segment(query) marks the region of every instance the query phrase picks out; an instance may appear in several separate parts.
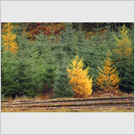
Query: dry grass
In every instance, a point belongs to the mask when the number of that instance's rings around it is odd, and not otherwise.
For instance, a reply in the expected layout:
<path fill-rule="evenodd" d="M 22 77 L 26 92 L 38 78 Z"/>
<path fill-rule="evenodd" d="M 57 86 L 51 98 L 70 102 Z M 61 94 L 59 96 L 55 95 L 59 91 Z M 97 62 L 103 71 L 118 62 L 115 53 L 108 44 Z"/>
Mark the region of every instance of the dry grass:
<path fill-rule="evenodd" d="M 118 91 L 119 90 L 115 91 L 110 91 L 112 92 L 108 91 L 99 91 L 92 93 L 91 97 L 100 97 L 107 98 L 120 97 L 133 97 L 134 95 L 134 93 L 129 94 L 124 92 Z"/>
<path fill-rule="evenodd" d="M 25 109 L 21 108 L 23 109 L 12 109 L 14 108 L 10 109 L 8 108 L 4 108 L 0 111 L 3 112 L 134 112 L 134 108 L 129 108 L 115 107 L 107 108 L 99 107 L 99 108 L 97 107 L 89 109 L 85 109 L 85 108 L 77 110 L 70 109 L 65 107 L 63 107 L 59 109 L 49 110 L 49 109 L 47 110 L 43 108 L 39 108 Z"/>
<path fill-rule="evenodd" d="M 1 112 L 134 112 L 134 107 L 130 108 L 125 108 L 118 106 L 120 107 L 109 107 L 111 108 L 103 107 L 95 107 L 95 106 L 91 108 L 85 108 L 75 109 L 64 107 L 58 108 L 60 109 L 55 108 L 51 110 L 51 108 L 47 107 L 47 109 L 44 107 L 27 107 L 27 108 L 22 106 L 19 110 L 19 108 L 9 108 L 5 107 L 1 109 Z M 21 97 L 16 97 L 14 100 L 11 98 L 6 99 L 11 101 L 8 102 L 9 104 L 13 102 L 14 103 L 16 101 L 42 101 L 43 99 L 39 96 L 32 98 L 25 96 Z M 51 99 L 51 100 L 52 101 L 65 100 L 63 101 L 68 100 L 72 100 L 70 101 L 77 99 L 75 98 L 57 98 L 55 99 Z M 125 95 L 120 96 L 122 97 L 129 97 L 134 95 L 132 94 L 128 95 L 129 96 Z M 106 97 L 110 94 L 108 93 L 107 93 L 103 96 L 103 94 L 101 97 L 99 96 L 98 98 L 100 97 L 100 99 L 102 96 L 105 97 Z M 96 96 L 91 96 L 91 98 L 96 98 Z M 45 97 L 44 100 L 48 99 L 48 97 Z M 80 99 L 78 100 L 84 100 L 82 99 L 78 98 Z M 3 102 L 2 104 L 7 104 Z M 112 97 L 116 97 L 118 96 L 114 96 Z M 50 99 L 48 100 L 46 101 L 49 101 Z M 110 95 L 109 97 L 111 97 Z"/>
<path fill-rule="evenodd" d="M 36 101 L 41 100 L 54 99 L 49 97 L 51 96 L 49 95 L 42 95 L 40 96 L 31 97 L 25 96 L 19 97 L 15 97 L 15 99 L 11 98 L 13 97 L 8 97 L 3 100 L 19 101 L 25 101 L 23 100 L 27 101 L 38 100 Z M 70 98 L 56 98 L 53 100 L 56 100 L 59 99 L 57 100 L 62 99 L 72 99 Z"/>
<path fill-rule="evenodd" d="M 34 98 L 26 96 L 21 96 L 23 97 L 15 97 L 15 99 L 14 99 L 10 97 L 4 99 L 7 100 L 11 100 L 16 101 L 20 101 L 27 100 L 25 101 L 31 100 L 29 101 L 34 100 L 41 100 L 41 97 L 39 96 L 34 97 Z"/>
<path fill-rule="evenodd" d="M 26 96 L 18 97 L 17 97 L 14 99 L 13 99 L 10 97 L 3 99 L 6 100 L 11 100 L 11 102 L 17 100 L 15 101 L 20 101 L 27 100 L 25 101 L 31 100 L 29 101 L 34 100 L 44 100 L 48 99 L 55 100 L 61 100 L 66 99 L 66 100 L 70 99 L 68 100 L 73 99 L 77 99 L 75 98 L 57 98 L 53 99 L 52 96 L 52 92 L 51 94 L 47 93 L 49 94 L 45 93 L 47 94 L 43 94 L 39 96 L 35 96 L 34 98 Z M 87 98 L 100 98 L 98 97 L 102 98 L 106 98 L 121 97 L 133 97 L 134 95 L 134 93 L 128 94 L 120 91 L 117 93 L 110 92 L 112 93 L 108 92 L 105 92 L 100 91 L 92 93 L 92 95 Z"/>

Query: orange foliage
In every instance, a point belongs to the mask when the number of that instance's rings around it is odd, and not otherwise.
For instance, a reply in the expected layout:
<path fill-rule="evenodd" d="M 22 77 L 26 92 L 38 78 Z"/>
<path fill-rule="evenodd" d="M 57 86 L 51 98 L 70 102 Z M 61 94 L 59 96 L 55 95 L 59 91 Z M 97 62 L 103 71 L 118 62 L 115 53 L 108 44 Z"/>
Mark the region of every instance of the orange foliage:
<path fill-rule="evenodd" d="M 92 92 L 92 78 L 93 77 L 89 78 L 88 73 L 89 67 L 85 69 L 83 69 L 84 66 L 83 61 L 81 58 L 79 61 L 78 55 L 75 56 L 77 57 L 73 60 L 71 66 L 70 64 L 71 70 L 69 67 L 68 70 L 69 74 L 69 78 L 71 78 L 71 79 L 69 83 L 73 85 L 71 85 L 75 93 L 75 97 L 81 97 L 81 98 L 90 96 Z"/>
<path fill-rule="evenodd" d="M 54 36 L 62 34 L 62 32 L 64 29 L 64 24 L 62 23 L 57 23 L 59 24 L 54 23 L 56 24 L 50 23 L 51 24 L 45 23 L 47 24 L 41 23 L 29 23 L 26 29 L 24 30 L 28 33 L 27 34 L 26 36 L 30 39 L 35 40 L 35 38 L 36 40 L 35 35 L 39 35 L 41 30 L 43 32 L 45 36 L 48 35 L 56 35 Z"/>
<path fill-rule="evenodd" d="M 108 50 L 108 55 L 106 60 L 104 60 L 105 64 L 103 67 L 103 70 L 98 67 L 99 71 L 100 71 L 99 74 L 98 78 L 97 79 L 97 84 L 100 88 L 105 90 L 107 86 L 109 89 L 109 86 L 111 86 L 115 88 L 118 88 L 118 83 L 120 82 L 120 78 L 119 80 L 118 75 L 116 71 L 116 67 L 112 65 L 114 64 L 113 63 L 110 57 L 109 51 Z"/>
<path fill-rule="evenodd" d="M 2 32 L 3 33 L 2 36 L 4 43 L 3 44 L 5 47 L 5 51 L 9 51 L 8 50 L 14 53 L 16 53 L 18 48 L 17 45 L 16 40 L 15 42 L 16 36 L 17 35 L 14 35 L 12 31 L 13 27 L 14 26 L 10 23 L 6 23 L 8 24 L 4 24 Z"/>

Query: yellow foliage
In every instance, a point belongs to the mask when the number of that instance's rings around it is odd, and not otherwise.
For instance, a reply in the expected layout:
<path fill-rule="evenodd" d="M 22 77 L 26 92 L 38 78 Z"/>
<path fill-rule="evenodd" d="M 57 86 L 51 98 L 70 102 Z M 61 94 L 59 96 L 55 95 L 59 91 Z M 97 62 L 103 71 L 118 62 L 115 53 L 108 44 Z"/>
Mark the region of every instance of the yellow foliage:
<path fill-rule="evenodd" d="M 17 35 L 14 35 L 12 31 L 13 27 L 14 26 L 10 23 L 6 23 L 8 24 L 4 24 L 2 32 L 3 33 L 2 36 L 4 43 L 3 44 L 5 47 L 5 51 L 9 51 L 8 50 L 14 53 L 16 53 L 18 48 L 17 45 L 16 40 L 15 42 L 16 36 Z"/>
<path fill-rule="evenodd" d="M 125 29 L 125 25 L 123 25 L 122 30 L 118 31 L 120 32 L 120 38 L 115 37 L 117 38 L 116 39 L 117 45 L 116 43 L 117 48 L 115 49 L 115 53 L 123 56 L 127 56 L 130 55 L 132 50 L 131 45 L 131 39 L 128 37 L 127 32 L 128 34 L 128 30 Z"/>
<path fill-rule="evenodd" d="M 83 69 L 84 65 L 83 63 L 83 59 L 79 59 L 78 55 L 76 55 L 76 58 L 71 62 L 72 64 L 70 65 L 71 69 L 69 68 L 67 69 L 69 73 L 69 78 L 71 78 L 69 83 L 73 85 L 71 85 L 75 93 L 75 97 L 87 97 L 91 95 L 92 91 L 92 78 L 93 77 L 89 78 L 88 73 L 89 67 L 85 69 Z"/>
<path fill-rule="evenodd" d="M 97 79 L 97 85 L 102 89 L 104 89 L 106 87 L 111 86 L 115 88 L 118 88 L 118 83 L 120 82 L 120 78 L 119 80 L 118 75 L 116 71 L 116 67 L 112 65 L 114 64 L 113 63 L 110 57 L 109 51 L 108 50 L 108 55 L 106 60 L 104 60 L 105 63 L 103 67 L 103 70 L 98 67 L 99 71 L 100 71 L 99 74 L 98 78 Z"/>

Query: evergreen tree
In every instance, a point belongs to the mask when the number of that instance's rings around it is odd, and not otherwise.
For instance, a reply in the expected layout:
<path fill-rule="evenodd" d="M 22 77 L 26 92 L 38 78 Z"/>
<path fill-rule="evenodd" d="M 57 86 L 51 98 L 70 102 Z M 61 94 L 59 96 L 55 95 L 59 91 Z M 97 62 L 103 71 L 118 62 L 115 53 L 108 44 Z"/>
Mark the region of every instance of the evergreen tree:
<path fill-rule="evenodd" d="M 54 62 L 54 58 L 50 55 L 49 54 L 47 59 L 46 57 L 45 66 L 45 70 L 43 80 L 43 92 L 42 90 L 43 94 L 45 92 L 52 92 L 54 87 L 55 75 L 56 77 L 55 73 L 56 67 Z"/>
<path fill-rule="evenodd" d="M 39 94 L 41 91 L 41 81 L 42 83 L 44 69 L 43 68 L 43 60 L 42 56 L 39 56 L 39 51 L 38 53 L 37 46 L 35 44 L 28 40 L 24 38 L 21 36 L 17 37 L 18 46 L 18 50 L 16 58 L 17 59 L 17 63 L 16 68 L 17 68 L 17 72 L 15 80 L 17 80 L 16 90 L 17 88 L 16 96 L 21 96 L 26 95 L 32 97 Z M 17 93 L 18 91 L 19 93 L 19 94 Z"/>
<path fill-rule="evenodd" d="M 18 40 L 19 45 L 18 45 L 17 62 L 17 74 L 16 79 L 18 83 L 18 85 L 16 87 L 17 91 L 21 94 L 17 94 L 17 96 L 21 96 L 25 95 L 28 96 L 33 97 L 38 93 L 37 90 L 40 90 L 40 84 L 41 86 L 40 80 L 41 82 L 40 76 L 38 70 L 41 68 L 37 67 L 39 68 L 36 67 L 40 65 L 37 63 L 36 62 L 39 55 L 38 56 L 38 52 L 36 52 L 36 45 L 35 47 L 31 47 L 33 46 L 33 43 L 32 43 L 26 39 L 22 38 L 23 37 L 18 37 L 17 42 Z"/>
<path fill-rule="evenodd" d="M 72 85 L 69 85 L 70 78 L 68 78 L 68 76 L 67 65 L 65 61 L 63 61 L 63 63 L 59 66 L 59 70 L 58 70 L 56 79 L 54 85 L 54 96 L 55 98 L 64 97 L 73 97 L 73 93 L 74 94 L 72 89 L 71 86 Z"/>
<path fill-rule="evenodd" d="M 104 35 L 104 39 L 102 40 L 106 41 L 104 43 L 106 44 L 108 49 L 112 51 L 115 49 L 115 38 L 114 33 L 116 32 L 112 31 L 110 22 L 106 27 L 105 32 L 103 35 Z M 106 50 L 107 50 L 107 49 L 106 48 Z"/>
<path fill-rule="evenodd" d="M 90 76 L 93 76 L 93 89 L 94 91 L 94 87 L 96 84 L 96 78 L 98 75 L 98 66 L 103 66 L 103 61 L 106 56 L 107 51 L 108 47 L 105 41 L 105 35 L 99 33 L 99 29 L 96 29 L 95 34 L 96 35 L 91 36 L 91 39 L 90 40 L 86 39 L 82 42 L 86 42 L 84 43 L 83 44 L 83 48 L 82 46 L 83 53 L 80 55 L 82 55 L 85 68 L 89 66 L 90 66 L 90 68 L 88 72 L 89 77 Z"/>
<path fill-rule="evenodd" d="M 66 58 L 68 57 L 70 59 L 74 56 L 77 48 L 76 49 L 75 38 L 75 32 L 72 28 L 72 24 L 70 23 L 66 23 L 65 26 L 65 32 L 61 35 L 60 40 L 61 45 L 62 43 L 63 51 L 65 52 Z"/>
<path fill-rule="evenodd" d="M 62 62 L 64 56 L 65 58 L 66 54 L 66 53 L 63 49 L 63 45 L 60 43 L 57 43 L 53 44 L 54 49 L 55 48 L 52 53 L 56 61 L 57 66 L 58 65 Z M 54 46 L 55 46 L 55 47 L 54 48 Z"/>
<path fill-rule="evenodd" d="M 86 44 L 85 33 L 86 32 L 82 31 L 82 26 L 80 23 L 79 30 L 75 32 L 75 33 L 77 37 L 77 42 L 78 50 L 78 54 L 81 56 L 85 56 L 86 51 L 85 46 L 86 48 Z"/>
<path fill-rule="evenodd" d="M 46 38 L 44 34 L 41 30 L 39 35 L 35 35 L 36 38 L 35 43 L 35 44 L 37 48 L 37 50 L 39 54 L 39 56 L 44 56 L 45 59 L 45 55 L 47 52 L 48 43 L 47 36 Z"/>
<path fill-rule="evenodd" d="M 134 56 L 132 44 L 131 39 L 128 35 L 128 28 L 127 30 L 124 24 L 122 27 L 122 29 L 119 29 L 119 35 L 116 36 L 116 46 L 114 54 L 115 63 L 116 63 L 119 73 L 119 77 L 121 78 L 119 88 L 122 90 L 120 91 L 125 91 L 129 93 L 134 91 L 133 85 L 134 83 L 134 65 L 133 67 L 134 63 Z"/>
<path fill-rule="evenodd" d="M 2 44 L 1 49 L 1 94 L 2 94 L 6 97 L 13 97 L 13 99 L 16 95 L 17 90 L 16 89 L 16 85 L 18 84 L 16 79 L 15 79 L 17 75 L 17 63 L 16 56 L 11 52 L 9 50 L 5 52 L 5 48 Z"/>
<path fill-rule="evenodd" d="M 119 76 L 121 77 L 119 87 L 121 90 L 122 91 L 129 93 L 134 92 L 134 58 L 133 54 L 127 59 L 129 60 L 123 61 L 119 61 L 118 65 L 119 71 Z"/>
<path fill-rule="evenodd" d="M 18 85 L 16 85 L 16 96 L 19 96 L 20 97 L 24 95 L 30 96 L 34 96 L 34 92 L 32 90 L 33 87 L 32 84 L 31 72 L 30 69 L 28 73 L 27 70 L 28 67 L 29 69 L 28 61 L 24 58 L 18 58 L 17 70 L 17 74 L 16 78 Z"/>

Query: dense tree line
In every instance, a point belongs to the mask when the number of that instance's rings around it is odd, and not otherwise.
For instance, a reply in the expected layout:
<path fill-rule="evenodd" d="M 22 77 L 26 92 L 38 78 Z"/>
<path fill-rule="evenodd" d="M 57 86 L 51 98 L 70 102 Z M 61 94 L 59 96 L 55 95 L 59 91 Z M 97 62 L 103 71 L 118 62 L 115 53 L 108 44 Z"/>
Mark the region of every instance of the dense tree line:
<path fill-rule="evenodd" d="M 2 25 L 2 33 L 1 56 L 1 71 L 2 93 L 5 97 L 13 97 L 27 95 L 28 96 L 33 97 L 40 94 L 47 93 L 53 93 L 54 97 L 85 97 L 89 96 L 93 92 L 101 89 L 106 86 L 105 81 L 104 75 L 99 76 L 101 71 L 106 71 L 101 68 L 106 66 L 106 70 L 110 66 L 110 72 L 115 74 L 111 76 L 108 72 L 108 75 L 111 79 L 106 82 L 112 81 L 109 85 L 115 88 L 114 86 L 119 86 L 116 88 L 129 93 L 134 91 L 134 49 L 133 28 L 133 24 L 125 24 L 117 25 L 112 23 L 110 24 L 92 24 L 92 25 L 80 24 L 66 23 L 62 26 L 57 24 L 58 29 L 56 30 L 52 24 L 49 24 L 43 29 L 38 29 L 37 35 L 35 32 L 34 35 L 34 40 L 32 40 L 27 36 L 31 30 L 27 28 L 33 25 L 27 24 L 16 24 L 6 23 Z M 81 64 L 80 68 L 70 66 L 77 57 L 81 60 Z M 107 66 L 105 64 L 105 60 L 113 63 L 113 67 L 111 70 L 111 65 Z M 96 25 L 93 32 L 87 31 L 87 28 L 92 27 L 94 25 Z M 111 85 L 113 81 L 116 82 L 116 85 Z M 77 76 L 78 78 L 73 79 L 72 76 Z M 24 32 L 23 27 L 27 27 Z M 108 59 L 108 49 L 110 53 Z M 42 28 L 43 25 L 38 25 Z M 101 27 L 105 30 L 102 31 Z M 101 83 L 103 87 L 100 87 Z M 46 30 L 49 31 L 47 34 Z M 97 79 L 99 83 L 97 83 Z M 78 88 L 78 84 L 80 85 Z M 74 81 L 77 80 L 78 82 Z M 78 90 L 80 93 L 79 95 Z"/>

